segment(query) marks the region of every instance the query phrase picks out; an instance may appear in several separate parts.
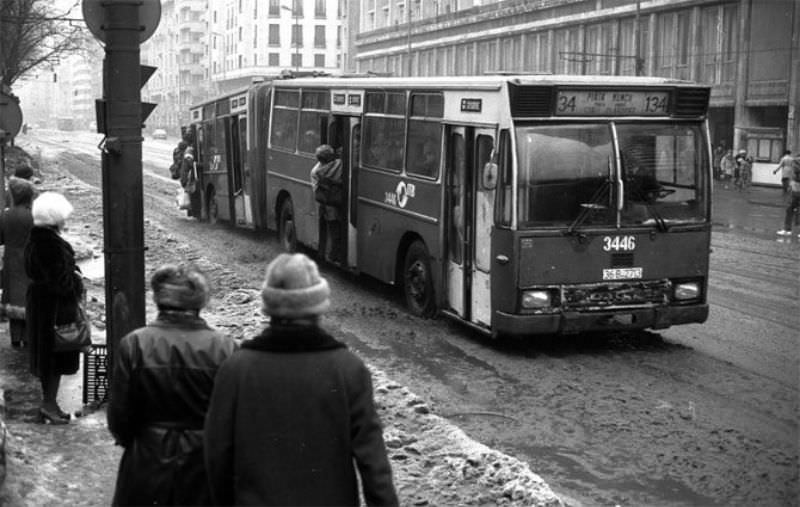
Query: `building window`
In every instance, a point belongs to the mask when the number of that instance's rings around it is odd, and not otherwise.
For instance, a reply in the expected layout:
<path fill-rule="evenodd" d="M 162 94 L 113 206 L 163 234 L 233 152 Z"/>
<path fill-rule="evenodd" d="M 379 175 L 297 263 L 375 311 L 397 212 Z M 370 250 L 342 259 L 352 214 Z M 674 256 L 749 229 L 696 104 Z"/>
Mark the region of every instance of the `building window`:
<path fill-rule="evenodd" d="M 316 27 L 315 25 L 314 46 L 316 48 L 326 48 L 325 31 L 325 26 L 317 25 Z"/>
<path fill-rule="evenodd" d="M 238 40 L 241 42 L 243 39 L 243 27 L 239 26 Z"/>
<path fill-rule="evenodd" d="M 258 66 L 258 55 L 259 54 L 255 53 L 253 55 L 253 64 L 254 66 Z"/>
<path fill-rule="evenodd" d="M 269 53 L 268 56 L 268 65 L 274 67 L 280 66 L 279 65 L 279 54 L 277 53 Z"/>
<path fill-rule="evenodd" d="M 238 55 L 238 68 L 240 68 L 240 70 L 243 66 L 243 55 Z"/>
<path fill-rule="evenodd" d="M 269 26 L 268 41 L 269 46 L 280 46 L 280 26 L 277 24 L 270 24 Z"/>
<path fill-rule="evenodd" d="M 292 39 L 291 41 L 293 46 L 298 47 L 303 47 L 303 36 L 302 25 L 294 24 L 292 27 Z"/>
<path fill-rule="evenodd" d="M 293 0 L 292 15 L 299 18 L 304 16 L 303 15 L 303 0 Z"/>
<path fill-rule="evenodd" d="M 280 17 L 280 0 L 269 0 L 268 16 L 273 17 Z"/>
<path fill-rule="evenodd" d="M 324 68 L 325 66 L 325 55 L 323 54 L 315 54 L 314 57 L 314 66 L 320 68 Z"/>
<path fill-rule="evenodd" d="M 259 30 L 255 29 L 253 31 L 253 47 L 256 48 L 257 48 L 258 42 L 258 31 Z"/>
<path fill-rule="evenodd" d="M 322 18 L 322 19 L 326 18 L 326 0 L 315 0 L 315 17 L 318 18 Z"/>
<path fill-rule="evenodd" d="M 341 26 L 337 26 L 337 36 L 336 47 L 341 49 L 342 45 L 342 28 Z"/>
<path fill-rule="evenodd" d="M 302 54 L 297 53 L 293 53 L 291 56 L 291 63 L 292 67 L 302 67 Z"/>

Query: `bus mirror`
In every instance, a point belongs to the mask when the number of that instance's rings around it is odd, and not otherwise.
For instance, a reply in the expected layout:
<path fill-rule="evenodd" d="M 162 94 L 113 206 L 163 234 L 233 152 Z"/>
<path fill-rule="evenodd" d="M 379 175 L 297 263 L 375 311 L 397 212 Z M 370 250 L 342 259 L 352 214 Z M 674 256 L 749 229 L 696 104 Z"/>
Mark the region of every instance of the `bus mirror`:
<path fill-rule="evenodd" d="M 482 187 L 488 190 L 493 190 L 496 188 L 498 171 L 498 165 L 493 162 L 487 162 L 483 167 L 481 178 L 482 178 Z"/>

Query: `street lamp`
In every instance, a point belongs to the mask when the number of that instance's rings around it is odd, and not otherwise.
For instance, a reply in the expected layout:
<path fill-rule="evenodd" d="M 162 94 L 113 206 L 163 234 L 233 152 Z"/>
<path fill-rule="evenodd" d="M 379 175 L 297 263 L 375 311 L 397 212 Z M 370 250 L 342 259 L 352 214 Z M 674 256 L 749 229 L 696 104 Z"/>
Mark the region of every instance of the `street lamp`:
<path fill-rule="evenodd" d="M 300 61 L 299 52 L 300 42 L 299 21 L 299 17 L 297 9 L 288 7 L 284 5 L 280 5 L 280 9 L 288 11 L 292 13 L 294 17 L 294 27 L 295 49 L 295 69 L 296 73 L 299 72 L 299 65 Z"/>

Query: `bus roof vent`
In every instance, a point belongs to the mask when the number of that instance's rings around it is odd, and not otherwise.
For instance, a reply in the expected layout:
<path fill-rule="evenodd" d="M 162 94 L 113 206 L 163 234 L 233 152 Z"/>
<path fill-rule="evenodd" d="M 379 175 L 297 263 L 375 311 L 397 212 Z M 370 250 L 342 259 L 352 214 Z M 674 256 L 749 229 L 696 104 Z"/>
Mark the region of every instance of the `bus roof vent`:
<path fill-rule="evenodd" d="M 551 115 L 553 95 L 553 86 L 529 86 L 509 84 L 510 106 L 512 117 L 546 117 Z"/>
<path fill-rule="evenodd" d="M 710 88 L 704 88 L 678 87 L 675 93 L 675 104 L 673 116 L 686 117 L 702 116 L 706 114 L 710 95 Z"/>

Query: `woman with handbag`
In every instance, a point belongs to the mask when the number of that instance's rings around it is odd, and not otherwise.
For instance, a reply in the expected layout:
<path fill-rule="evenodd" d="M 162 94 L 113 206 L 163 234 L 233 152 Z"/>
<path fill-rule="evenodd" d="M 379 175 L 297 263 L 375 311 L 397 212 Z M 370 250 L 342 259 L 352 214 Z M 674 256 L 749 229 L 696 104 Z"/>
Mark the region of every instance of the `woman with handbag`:
<path fill-rule="evenodd" d="M 9 322 L 9 331 L 12 347 L 19 348 L 25 344 L 25 300 L 29 281 L 24 268 L 24 251 L 33 223 L 31 208 L 34 192 L 33 183 L 21 178 L 11 177 L 8 184 L 12 204 L 0 214 L 0 245 L 4 245 L 2 279 L 2 300 Z"/>
<path fill-rule="evenodd" d="M 69 416 L 58 406 L 57 399 L 61 376 L 75 374 L 79 368 L 79 351 L 59 352 L 54 351 L 55 325 L 73 323 L 78 316 L 84 290 L 82 277 L 77 267 L 73 247 L 60 235 L 74 208 L 63 195 L 55 192 L 44 192 L 35 199 L 32 206 L 33 225 L 25 251 L 25 270 L 31 281 L 26 298 L 26 323 L 31 373 L 40 379 L 42 390 L 42 400 L 38 414 L 43 423 L 64 424 L 69 423 Z"/>

